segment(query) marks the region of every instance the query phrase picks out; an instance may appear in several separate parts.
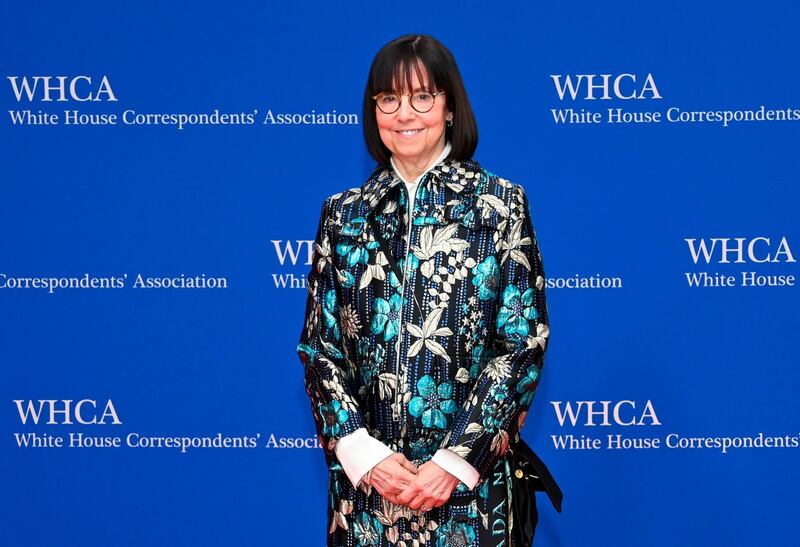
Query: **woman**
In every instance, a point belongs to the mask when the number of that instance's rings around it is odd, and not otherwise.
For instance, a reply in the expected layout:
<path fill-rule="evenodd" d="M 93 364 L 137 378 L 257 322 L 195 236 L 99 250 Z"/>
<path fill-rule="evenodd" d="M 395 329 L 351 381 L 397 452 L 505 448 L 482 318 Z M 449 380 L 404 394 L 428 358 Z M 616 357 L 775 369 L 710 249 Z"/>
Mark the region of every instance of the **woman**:
<path fill-rule="evenodd" d="M 477 144 L 477 127 L 455 60 L 445 47 L 429 35 L 400 37 L 383 47 L 373 60 L 365 92 L 363 124 L 367 147 L 379 164 L 363 185 L 328 197 L 323 204 L 308 287 L 306 319 L 297 350 L 305 369 L 305 384 L 330 473 L 328 545 L 510 545 L 510 477 L 507 449 L 517 438 L 538 384 L 549 333 L 542 263 L 524 189 L 482 168 L 472 157 Z"/>

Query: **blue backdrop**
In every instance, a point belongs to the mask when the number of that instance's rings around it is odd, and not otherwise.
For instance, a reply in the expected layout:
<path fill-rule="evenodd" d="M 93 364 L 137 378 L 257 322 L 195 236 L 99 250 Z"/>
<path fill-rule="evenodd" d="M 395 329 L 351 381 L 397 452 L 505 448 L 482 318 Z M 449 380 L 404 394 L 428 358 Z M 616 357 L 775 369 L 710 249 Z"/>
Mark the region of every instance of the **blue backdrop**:
<path fill-rule="evenodd" d="M 523 434 L 551 469 L 566 495 L 560 516 L 541 495 L 537 546 L 797 546 L 799 418 L 798 386 L 798 142 L 800 122 L 799 9 L 794 2 L 737 3 L 696 1 L 654 5 L 636 2 L 502 3 L 240 3 L 233 5 L 139 2 L 134 5 L 5 2 L 0 10 L 4 164 L 0 202 L 0 483 L 5 494 L 0 524 L 1 545 L 322 545 L 326 536 L 326 470 L 315 432 L 295 345 L 302 327 L 311 244 L 323 197 L 362 183 L 373 166 L 362 141 L 361 98 L 370 61 L 382 44 L 405 32 L 432 33 L 455 53 L 479 124 L 480 142 L 475 158 L 486 168 L 525 187 L 544 260 L 552 334 L 543 378 Z"/>

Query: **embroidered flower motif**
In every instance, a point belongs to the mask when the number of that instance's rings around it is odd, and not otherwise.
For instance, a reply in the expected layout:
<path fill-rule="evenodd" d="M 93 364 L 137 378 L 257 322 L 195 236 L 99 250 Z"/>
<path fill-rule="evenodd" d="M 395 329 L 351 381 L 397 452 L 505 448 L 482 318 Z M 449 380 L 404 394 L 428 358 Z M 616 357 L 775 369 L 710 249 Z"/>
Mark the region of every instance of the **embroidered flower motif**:
<path fill-rule="evenodd" d="M 426 317 L 423 323 L 422 327 L 412 324 L 407 324 L 406 326 L 409 332 L 414 336 L 418 338 L 410 347 L 408 353 L 408 357 L 414 357 L 419 353 L 423 346 L 435 354 L 443 358 L 446 362 L 450 363 L 451 359 L 446 350 L 438 341 L 434 340 L 435 337 L 447 337 L 453 334 L 449 327 L 438 327 L 438 322 L 443 312 L 443 308 L 437 308 Z"/>
<path fill-rule="evenodd" d="M 506 384 L 495 384 L 491 388 L 487 397 L 483 402 L 483 425 L 486 432 L 494 432 L 502 428 L 516 406 Z"/>
<path fill-rule="evenodd" d="M 494 255 L 489 255 L 484 261 L 472 268 L 472 272 L 474 276 L 472 279 L 472 284 L 478 287 L 480 300 L 487 300 L 495 298 L 497 294 L 499 283 L 499 267 L 496 259 Z"/>
<path fill-rule="evenodd" d="M 384 361 L 385 351 L 384 347 L 381 345 L 376 345 L 374 349 L 371 353 L 368 358 L 363 358 L 363 364 L 360 368 L 360 372 L 362 384 L 367 385 L 371 383 L 380 373 Z"/>
<path fill-rule="evenodd" d="M 402 299 L 400 295 L 396 293 L 391 296 L 388 300 L 380 297 L 375 298 L 373 306 L 374 315 L 371 324 L 371 332 L 377 335 L 382 333 L 385 341 L 393 340 L 399 331 L 399 322 Z"/>
<path fill-rule="evenodd" d="M 352 304 L 340 308 L 341 328 L 345 336 L 349 338 L 357 338 L 361 328 L 360 320 L 355 309 Z"/>
<path fill-rule="evenodd" d="M 318 273 L 322 273 L 327 265 L 332 264 L 332 259 L 331 255 L 330 242 L 327 233 L 324 233 L 319 243 L 316 244 L 314 258 L 316 266 L 316 270 Z"/>
<path fill-rule="evenodd" d="M 383 526 L 379 520 L 372 516 L 367 512 L 359 512 L 354 521 L 354 533 L 359 546 L 379 546 L 381 542 L 381 535 L 383 532 Z"/>
<path fill-rule="evenodd" d="M 354 504 L 352 500 L 342 499 L 338 499 L 338 508 L 335 504 L 331 508 L 333 514 L 328 534 L 330 534 L 335 532 L 337 528 L 348 529 L 348 524 L 346 518 L 346 516 L 352 512 Z M 336 499 L 331 496 L 332 501 Z"/>
<path fill-rule="evenodd" d="M 420 417 L 424 427 L 429 428 L 437 427 L 443 430 L 446 426 L 446 419 L 445 414 L 451 414 L 457 411 L 458 407 L 452 399 L 453 389 L 452 381 L 448 380 L 438 386 L 432 376 L 424 375 L 417 383 L 417 390 L 419 394 L 410 400 L 408 406 L 410 414 L 415 417 Z"/>
<path fill-rule="evenodd" d="M 471 354 L 472 356 L 472 364 L 469 371 L 469 375 L 471 379 L 476 379 L 487 362 L 488 362 L 496 356 L 496 350 L 482 345 L 479 345 L 474 347 Z"/>
<path fill-rule="evenodd" d="M 474 527 L 468 522 L 456 519 L 451 517 L 436 530 L 437 539 L 436 542 L 436 547 L 469 547 L 475 545 L 476 535 Z"/>
<path fill-rule="evenodd" d="M 367 220 L 363 217 L 357 217 L 342 227 L 340 234 L 343 240 L 336 245 L 336 252 L 341 256 L 346 257 L 347 266 L 351 267 L 360 264 L 367 264 L 369 257 L 369 251 L 379 247 L 379 242 L 370 240 L 364 228 Z"/>
<path fill-rule="evenodd" d="M 334 399 L 326 404 L 320 404 L 319 408 L 323 423 L 323 433 L 326 437 L 330 438 L 338 436 L 342 425 L 349 419 L 349 412 L 343 408 L 341 403 L 338 399 Z"/>
<path fill-rule="evenodd" d="M 424 435 L 410 442 L 409 445 L 411 452 L 410 456 L 412 461 L 428 461 L 438 449 L 441 439 L 434 436 L 429 437 Z"/>
<path fill-rule="evenodd" d="M 529 320 L 534 320 L 538 318 L 539 314 L 533 304 L 534 296 L 534 288 L 528 288 L 524 293 L 520 294 L 520 289 L 513 284 L 508 284 L 503 293 L 503 304 L 497 316 L 497 325 L 498 329 L 504 329 L 507 335 L 511 337 L 527 338 L 529 331 Z"/>
<path fill-rule="evenodd" d="M 501 263 L 505 264 L 509 257 L 514 261 L 523 266 L 527 271 L 531 271 L 531 266 L 527 252 L 522 248 L 532 245 L 533 241 L 530 236 L 522 237 L 525 224 L 525 216 L 526 214 L 523 193 L 520 189 L 514 193 L 514 200 L 509 206 L 509 222 L 512 224 L 507 237 L 499 242 L 498 251 L 502 251 L 501 258 Z"/>

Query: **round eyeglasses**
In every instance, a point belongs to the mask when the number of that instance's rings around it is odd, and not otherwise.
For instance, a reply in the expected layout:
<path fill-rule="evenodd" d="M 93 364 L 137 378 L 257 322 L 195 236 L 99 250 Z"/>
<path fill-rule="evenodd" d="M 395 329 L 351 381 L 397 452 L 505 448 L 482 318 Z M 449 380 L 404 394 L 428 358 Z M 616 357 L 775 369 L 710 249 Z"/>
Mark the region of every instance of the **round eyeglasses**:
<path fill-rule="evenodd" d="M 393 114 L 399 109 L 401 102 L 403 96 L 410 96 L 409 102 L 412 108 L 420 113 L 425 113 L 431 110 L 434 105 L 436 96 L 444 94 L 446 92 L 437 92 L 419 91 L 412 94 L 406 93 L 402 94 L 392 92 L 390 93 L 380 93 L 372 97 L 381 111 L 386 114 Z"/>

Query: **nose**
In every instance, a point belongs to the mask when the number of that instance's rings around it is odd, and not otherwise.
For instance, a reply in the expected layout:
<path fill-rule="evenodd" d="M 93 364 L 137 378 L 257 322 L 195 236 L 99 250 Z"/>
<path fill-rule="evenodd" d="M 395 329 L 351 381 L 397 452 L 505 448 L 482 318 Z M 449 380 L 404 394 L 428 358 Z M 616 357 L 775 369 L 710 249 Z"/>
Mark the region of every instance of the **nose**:
<path fill-rule="evenodd" d="M 396 113 L 398 121 L 404 121 L 413 118 L 416 113 L 414 109 L 411 107 L 410 100 L 410 96 L 401 96 L 400 101 L 400 107 Z"/>

